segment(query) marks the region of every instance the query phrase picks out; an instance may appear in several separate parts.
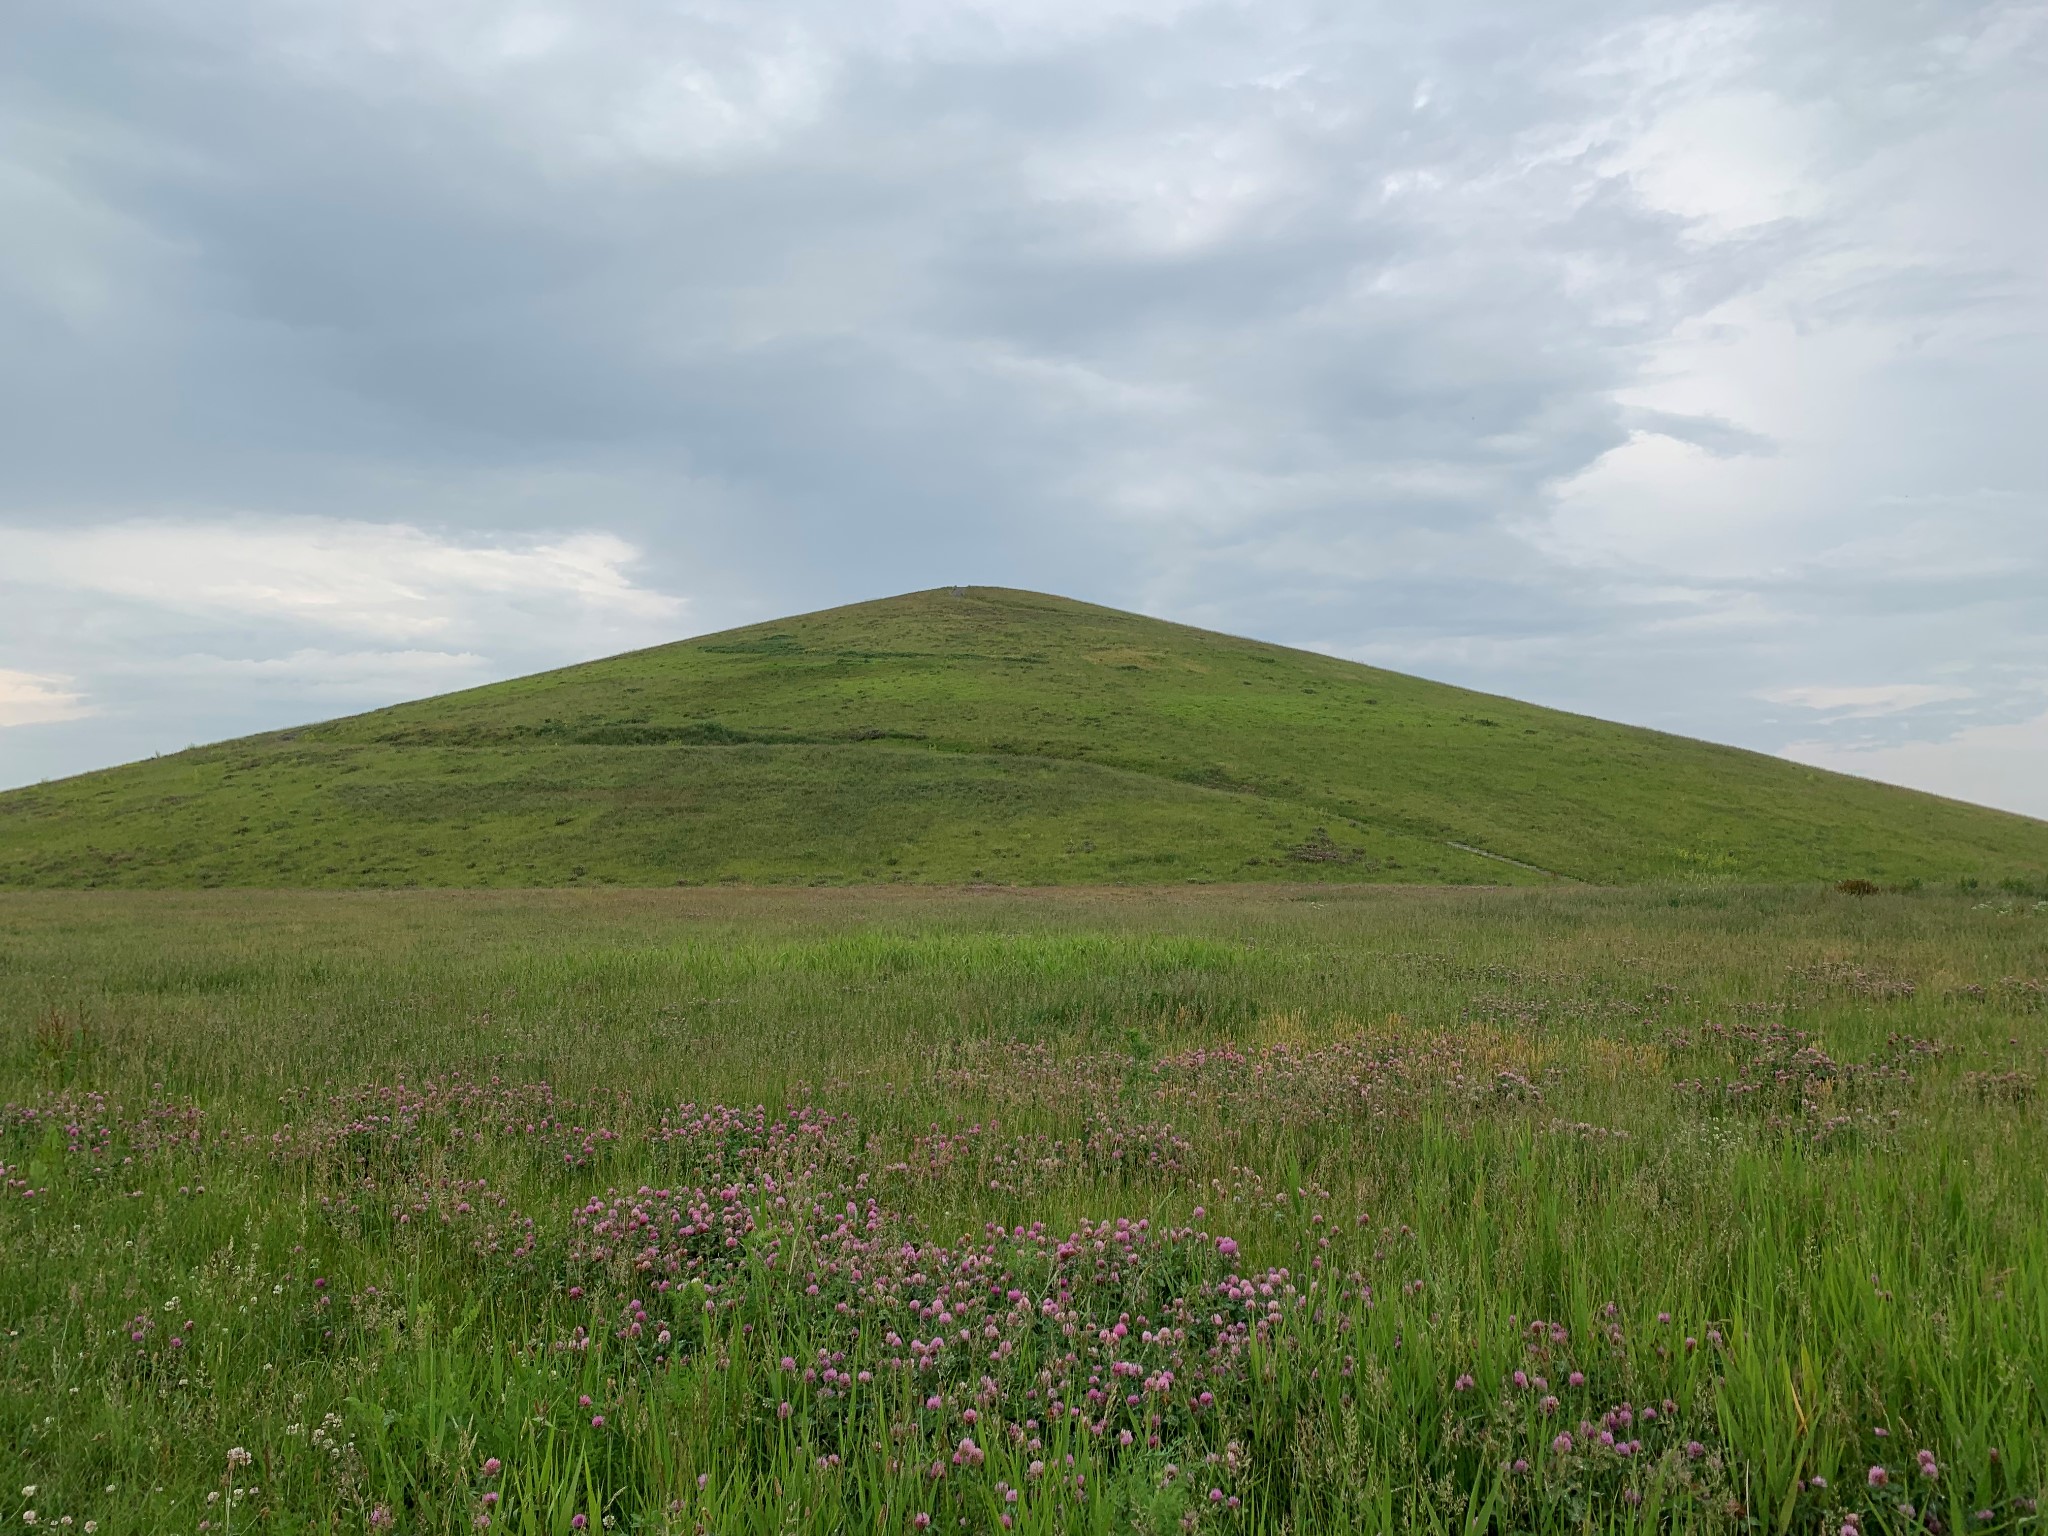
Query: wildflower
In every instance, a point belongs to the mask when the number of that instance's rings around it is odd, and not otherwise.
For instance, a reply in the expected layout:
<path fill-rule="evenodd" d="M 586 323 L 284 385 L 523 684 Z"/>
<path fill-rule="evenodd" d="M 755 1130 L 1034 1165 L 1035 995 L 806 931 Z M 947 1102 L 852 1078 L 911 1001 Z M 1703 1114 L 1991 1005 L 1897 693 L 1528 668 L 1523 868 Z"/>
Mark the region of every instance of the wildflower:
<path fill-rule="evenodd" d="M 1526 1473 L 1529 1469 L 1529 1464 L 1526 1459 L 1521 1458 L 1517 1458 L 1512 1465 L 1512 1471 L 1518 1474 Z"/>
<path fill-rule="evenodd" d="M 600 1429 L 604 1427 L 605 1421 L 603 1414 L 595 1414 L 591 1420 L 591 1427 L 594 1429 Z"/>
<path fill-rule="evenodd" d="M 1553 1450 L 1560 1454 L 1565 1454 L 1570 1452 L 1573 1446 L 1573 1440 L 1569 1431 L 1558 1433 L 1552 1443 Z"/>
<path fill-rule="evenodd" d="M 1454 1383 L 1454 1391 L 1462 1393 L 1472 1390 L 1475 1384 L 1474 1378 L 1468 1373 L 1458 1375 Z"/>
<path fill-rule="evenodd" d="M 226 1456 L 229 1467 L 249 1465 L 253 1460 L 252 1454 L 244 1448 L 237 1446 L 229 1449 Z"/>
<path fill-rule="evenodd" d="M 1917 1454 L 1918 1467 L 1923 1478 L 1932 1481 L 1938 1480 L 1939 1474 L 1938 1466 L 1932 1452 L 1922 1448 Z"/>
<path fill-rule="evenodd" d="M 1572 1388 L 1578 1388 L 1584 1386 L 1586 1378 L 1582 1372 L 1575 1370 L 1568 1375 L 1567 1385 Z"/>
<path fill-rule="evenodd" d="M 581 1530 L 587 1527 L 588 1523 L 587 1518 L 582 1512 L 572 1515 L 570 1522 L 572 1529 Z"/>
<path fill-rule="evenodd" d="M 494 1476 L 498 1474 L 502 1466 L 500 1459 L 494 1456 L 486 1459 L 481 1468 L 485 1476 Z"/>
<path fill-rule="evenodd" d="M 1217 1246 L 1219 1254 L 1226 1259 L 1231 1259 L 1236 1257 L 1239 1251 L 1238 1245 L 1234 1239 L 1225 1237 L 1218 1240 Z"/>
<path fill-rule="evenodd" d="M 928 1528 L 931 1523 L 931 1517 L 929 1513 L 920 1511 L 914 1516 L 912 1523 L 914 1528 L 920 1530 Z"/>
<path fill-rule="evenodd" d="M 1869 1487 L 1880 1487 L 1888 1484 L 1889 1478 L 1887 1470 L 1881 1465 L 1872 1465 L 1868 1470 L 1866 1480 Z"/>
<path fill-rule="evenodd" d="M 368 1524 L 374 1529 L 383 1529 L 392 1526 L 394 1522 L 394 1518 L 389 1508 L 380 1504 L 372 1508 L 368 1516 Z"/>
<path fill-rule="evenodd" d="M 705 1491 L 708 1486 L 709 1477 L 708 1473 L 700 1473 L 697 1479 L 697 1487 L 700 1492 Z"/>
<path fill-rule="evenodd" d="M 793 1411 L 791 1402 L 784 1400 L 779 1403 L 777 1411 L 778 1419 L 785 1420 L 790 1418 Z"/>

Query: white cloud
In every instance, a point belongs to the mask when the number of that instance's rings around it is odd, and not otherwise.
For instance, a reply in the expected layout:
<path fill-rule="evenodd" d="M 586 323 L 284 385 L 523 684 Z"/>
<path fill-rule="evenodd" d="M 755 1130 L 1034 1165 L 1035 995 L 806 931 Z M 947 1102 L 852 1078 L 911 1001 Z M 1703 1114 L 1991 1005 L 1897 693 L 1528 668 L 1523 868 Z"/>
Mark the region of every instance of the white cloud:
<path fill-rule="evenodd" d="M 203 688 L 232 680 L 247 688 L 319 701 L 377 701 L 420 696 L 489 680 L 495 671 L 489 659 L 480 653 L 421 650 L 369 650 L 345 652 L 305 647 L 280 656 L 232 657 L 200 653 L 136 665 L 115 664 L 110 668 L 124 676 L 160 677 Z"/>
<path fill-rule="evenodd" d="M 38 675 L 0 667 L 0 728 L 56 722 L 83 718 L 94 712 L 81 695 L 68 687 L 70 679 Z"/>
<path fill-rule="evenodd" d="M 1715 6 L 1678 25 L 1692 52 L 1682 73 L 1624 58 L 1641 81 L 1634 106 L 1611 123 L 1609 159 L 1647 205 L 1689 220 L 1700 266 L 1672 269 L 1673 283 L 1697 282 L 1717 262 L 1752 275 L 1715 302 L 1682 314 L 1646 351 L 1640 376 L 1616 394 L 1635 433 L 1561 481 L 1536 539 L 1549 555 L 1574 564 L 1750 581 L 1777 580 L 1884 552 L 1886 569 L 1923 576 L 1996 558 L 2026 566 L 2048 557 L 2038 516 L 2017 541 L 1988 535 L 1994 502 L 2037 473 L 2013 451 L 2013 403 L 2038 391 L 2048 322 L 2048 221 L 2041 214 L 2048 173 L 2020 148 L 2048 132 L 2048 94 L 2011 57 L 2039 35 L 2048 9 L 1994 5 L 1971 9 L 1961 27 L 1855 115 L 1831 105 L 1859 93 L 1844 89 L 1795 105 L 1757 83 L 1787 36 L 1756 13 Z M 1775 455 L 1716 451 L 1716 441 L 1659 423 L 1707 419 L 1728 445 L 1772 445 Z M 1898 66 L 1866 56 L 1828 61 L 1844 75 Z M 2020 494 L 2037 507 L 2039 484 Z"/>
<path fill-rule="evenodd" d="M 1923 684 L 1885 684 L 1852 686 L 1791 686 L 1762 690 L 1757 696 L 1767 701 L 1837 714 L 1842 719 L 1872 718 L 1916 709 L 1929 704 L 1975 698 L 1974 689 L 1949 685 Z"/>
<path fill-rule="evenodd" d="M 1896 784 L 2048 819 L 2048 713 L 2027 720 L 1966 728 L 1943 740 L 1863 746 L 1816 741 L 1794 743 L 1780 754 L 1801 763 Z"/>
<path fill-rule="evenodd" d="M 534 605 L 591 609 L 631 621 L 672 621 L 681 611 L 678 599 L 636 585 L 626 570 L 639 557 L 635 547 L 608 533 L 581 533 L 549 540 L 448 539 L 405 524 L 293 518 L 285 521 L 212 522 L 134 521 L 71 529 L 8 532 L 9 584 L 88 593 L 214 618 L 276 620 L 391 641 L 411 640 L 460 630 L 475 608 Z"/>
<path fill-rule="evenodd" d="M 637 579 L 638 548 L 613 534 L 437 533 L 407 524 L 332 518 L 235 519 L 136 519 L 66 528 L 0 528 L 0 638 L 22 670 L 0 672 L 0 725 L 93 718 L 75 729 L 109 745 L 87 754 L 11 733 L 3 778 L 14 782 L 454 690 L 680 637 L 686 605 Z"/>
<path fill-rule="evenodd" d="M 1125 139 L 1097 145 L 1056 142 L 1025 162 L 1026 181 L 1037 197 L 1088 205 L 1100 219 L 1100 233 L 1110 249 L 1157 254 L 1186 254 L 1225 240 L 1284 197 L 1307 192 L 1281 141 L 1263 124 L 1254 122 L 1178 130 L 1135 143 Z"/>
<path fill-rule="evenodd" d="M 474 653 L 413 650 L 339 653 L 315 649 L 302 649 L 282 656 L 237 658 L 198 654 L 182 657 L 167 665 L 182 673 L 316 681 L 353 680 L 370 670 L 393 676 L 430 677 L 473 670 L 484 665 L 484 658 Z"/>
<path fill-rule="evenodd" d="M 1641 626 L 1647 634 L 1696 635 L 1757 633 L 1792 629 L 1813 623 L 1809 616 L 1787 611 L 1756 591 L 1737 591 L 1686 600 L 1687 611 L 1665 610 L 1662 616 L 1648 620 Z M 1630 599 L 1631 606 L 1642 606 L 1636 600 Z"/>
<path fill-rule="evenodd" d="M 1793 107 L 1765 91 L 1736 90 L 1683 102 L 1662 113 L 1615 164 L 1650 205 L 1699 223 L 1704 237 L 1721 237 L 1780 219 L 1810 216 L 1822 207 L 1825 191 L 1807 169 L 1817 158 L 1818 133 L 1813 110 Z"/>
<path fill-rule="evenodd" d="M 1301 648 L 1320 651 L 1381 668 L 1436 673 L 1446 669 L 1459 672 L 1526 673 L 1554 668 L 1575 649 L 1569 640 L 1561 636 L 1442 635 L 1409 641 L 1389 639 L 1361 649 L 1332 643 L 1308 643 Z"/>

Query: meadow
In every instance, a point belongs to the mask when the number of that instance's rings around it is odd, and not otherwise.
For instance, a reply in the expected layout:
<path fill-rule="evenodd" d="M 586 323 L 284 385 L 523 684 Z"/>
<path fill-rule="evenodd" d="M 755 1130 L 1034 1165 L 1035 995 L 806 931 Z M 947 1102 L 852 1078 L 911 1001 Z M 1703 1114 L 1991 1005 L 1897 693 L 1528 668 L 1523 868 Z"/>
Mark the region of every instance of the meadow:
<path fill-rule="evenodd" d="M 90 1533 L 741 1531 L 1942 1531 L 2035 1529 L 2048 1484 L 2048 901 L 2029 891 L 1947 885 L 1853 897 L 1828 888 L 1667 887 L 427 892 L 45 892 L 0 894 L 0 1509 L 8 1525 Z"/>

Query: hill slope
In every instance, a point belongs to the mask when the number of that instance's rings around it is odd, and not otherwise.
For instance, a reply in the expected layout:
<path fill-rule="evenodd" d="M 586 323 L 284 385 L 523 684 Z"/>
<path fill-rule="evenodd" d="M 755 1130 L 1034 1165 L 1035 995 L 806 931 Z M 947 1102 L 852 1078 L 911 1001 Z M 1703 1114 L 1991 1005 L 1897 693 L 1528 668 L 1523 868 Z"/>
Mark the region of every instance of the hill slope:
<path fill-rule="evenodd" d="M 0 795 L 0 885 L 537 885 L 750 880 L 1086 882 L 1227 879 L 1530 882 L 1557 876 L 1612 883 L 1695 875 L 1758 880 L 2028 875 L 2048 869 L 2048 824 L 1806 768 L 1773 758 L 1537 708 L 1393 673 L 1036 594 L 975 587 L 919 593 L 750 627 L 292 731 L 259 736 Z"/>

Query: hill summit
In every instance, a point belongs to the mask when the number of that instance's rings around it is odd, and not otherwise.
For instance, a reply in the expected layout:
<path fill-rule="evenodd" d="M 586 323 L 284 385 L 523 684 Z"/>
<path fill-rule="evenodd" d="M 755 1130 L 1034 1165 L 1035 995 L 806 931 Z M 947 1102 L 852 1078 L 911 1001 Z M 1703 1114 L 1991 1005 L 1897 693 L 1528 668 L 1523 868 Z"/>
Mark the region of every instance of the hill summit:
<path fill-rule="evenodd" d="M 2048 870 L 2048 823 L 1808 768 L 1759 754 L 1561 713 L 1344 661 L 1038 594 L 991 588 L 941 588 L 762 624 L 316 725 L 243 739 L 0 795 L 0 886 L 463 886 L 743 882 L 1142 882 L 1232 880 L 1524 883 L 1554 880 L 1999 878 Z"/>

